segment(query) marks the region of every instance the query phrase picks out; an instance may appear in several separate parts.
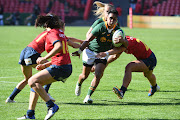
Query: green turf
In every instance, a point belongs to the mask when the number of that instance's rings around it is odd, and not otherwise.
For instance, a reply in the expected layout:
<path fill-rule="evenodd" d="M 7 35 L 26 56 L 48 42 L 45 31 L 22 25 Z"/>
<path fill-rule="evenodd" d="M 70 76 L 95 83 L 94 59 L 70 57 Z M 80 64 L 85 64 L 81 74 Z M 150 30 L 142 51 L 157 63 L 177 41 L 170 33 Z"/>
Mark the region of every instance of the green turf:
<path fill-rule="evenodd" d="M 160 119 L 180 119 L 180 73 L 180 30 L 176 29 L 148 29 L 136 28 L 132 29 L 124 28 L 123 29 L 127 35 L 131 35 L 145 42 L 150 47 L 157 57 L 158 62 L 154 72 L 157 78 L 157 83 L 161 88 L 161 92 L 157 92 L 153 97 L 148 97 L 149 83 L 142 73 L 133 73 L 132 81 L 123 99 L 121 100 L 117 99 L 116 95 L 112 92 L 112 88 L 116 86 L 120 87 L 122 83 L 122 79 L 124 74 L 124 69 L 127 63 L 136 59 L 131 55 L 124 54 L 117 60 L 109 65 L 105 71 L 104 75 L 98 87 L 91 98 L 95 101 L 92 105 L 84 105 L 82 103 L 86 95 L 92 79 L 94 75 L 90 74 L 88 79 L 83 83 L 81 96 L 77 97 L 74 93 L 75 85 L 82 70 L 82 61 L 77 57 L 72 57 L 73 71 L 72 75 L 70 76 L 65 84 L 59 82 L 53 83 L 49 91 L 56 100 L 56 104 L 60 106 L 59 110 L 52 119 L 58 120 L 61 119 L 120 119 L 124 120 L 135 119 L 147 119 L 151 120 Z M 16 103 L 10 104 L 5 104 L 5 100 L 11 93 L 14 88 L 23 78 L 20 67 L 18 63 L 19 57 L 21 50 L 33 40 L 42 30 L 41 28 L 27 27 L 10 27 L 5 26 L 0 28 L 0 95 L 0 120 L 12 120 L 25 115 L 28 108 L 29 94 L 30 87 L 26 86 L 20 94 L 15 99 Z M 85 35 L 89 27 L 66 27 L 66 35 L 81 39 L 85 39 Z M 44 119 L 47 111 L 45 103 L 40 99 L 39 99 L 36 110 L 36 119 Z M 69 48 L 70 52 L 76 51 L 72 48 Z M 35 69 L 32 73 L 36 73 Z M 47 53 L 43 53 L 44 56 Z"/>

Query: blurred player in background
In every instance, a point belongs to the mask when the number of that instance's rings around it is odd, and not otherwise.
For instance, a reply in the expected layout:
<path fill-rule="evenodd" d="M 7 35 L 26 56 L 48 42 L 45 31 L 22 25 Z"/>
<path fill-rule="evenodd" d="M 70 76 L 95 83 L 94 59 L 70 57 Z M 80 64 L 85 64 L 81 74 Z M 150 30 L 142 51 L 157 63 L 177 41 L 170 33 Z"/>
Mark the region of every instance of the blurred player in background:
<path fill-rule="evenodd" d="M 150 88 L 148 96 L 152 96 L 155 92 L 160 90 L 160 88 L 157 84 L 155 75 L 153 74 L 153 70 L 155 67 L 157 62 L 156 58 L 154 54 L 148 46 L 141 41 L 139 39 L 128 36 L 126 36 L 126 38 L 128 41 L 128 46 L 127 48 L 123 46 L 121 47 L 120 51 L 115 51 L 113 50 L 107 51 L 109 55 L 117 54 L 120 53 L 118 56 L 124 51 L 125 53 L 134 55 L 137 59 L 137 60 L 131 62 L 126 66 L 125 70 L 125 74 L 123 79 L 123 83 L 120 89 L 119 89 L 116 87 L 113 88 L 114 93 L 120 98 L 118 99 L 122 99 L 131 81 L 132 77 L 132 72 L 143 72 L 144 76 L 148 79 L 151 85 L 151 90 Z M 104 57 L 106 57 L 107 52 L 102 52 L 97 55 L 99 58 Z M 118 39 L 117 39 L 116 43 L 121 42 L 125 41 L 124 40 L 118 41 Z"/>
<path fill-rule="evenodd" d="M 115 9 L 113 9 L 108 12 L 108 14 L 107 21 L 99 23 L 97 26 L 95 26 L 89 35 L 86 41 L 84 41 L 79 50 L 71 54 L 74 56 L 80 56 L 83 50 L 83 58 L 82 56 L 83 64 L 83 70 L 81 74 L 79 75 L 79 79 L 76 86 L 75 94 L 78 96 L 80 95 L 81 91 L 81 86 L 84 80 L 88 77 L 92 67 L 93 65 L 97 66 L 95 68 L 95 73 L 94 78 L 91 83 L 91 85 L 85 98 L 83 102 L 86 103 L 90 103 L 90 104 L 94 101 L 90 98 L 93 93 L 98 85 L 103 75 L 104 70 L 105 70 L 108 57 L 108 56 L 105 57 L 100 59 L 96 57 L 96 55 L 97 53 L 106 51 L 112 49 L 112 36 L 115 30 L 120 29 L 117 25 L 116 26 L 118 13 Z"/>
<path fill-rule="evenodd" d="M 64 34 L 64 22 L 63 22 L 56 16 L 55 15 L 43 16 L 39 15 L 37 19 L 35 24 L 37 28 L 38 27 L 51 28 L 51 30 L 47 32 L 45 50 L 49 53 L 44 57 L 40 57 L 37 59 L 37 63 L 40 64 L 36 68 L 43 71 L 41 71 L 31 77 L 28 81 L 28 83 L 31 88 L 30 98 L 29 103 L 29 107 L 26 115 L 17 119 L 35 119 L 35 109 L 37 101 L 39 96 L 45 101 L 48 108 L 48 112 L 45 118 L 45 120 L 49 119 L 58 111 L 59 107 L 50 99 L 45 90 L 42 86 L 47 84 L 51 84 L 53 82 L 60 81 L 65 82 L 67 78 L 71 75 L 72 71 L 72 67 L 68 49 L 67 44 L 71 45 L 72 47 L 79 48 L 80 44 L 74 44 L 70 42 L 67 41 L 67 37 Z M 51 61 L 47 62 L 46 61 L 51 57 Z"/>
<path fill-rule="evenodd" d="M 94 10 L 95 17 L 96 15 L 99 19 L 96 20 L 90 28 L 86 34 L 86 37 L 87 39 L 89 35 L 95 26 L 102 22 L 105 22 L 107 19 L 108 13 L 111 9 L 115 9 L 113 5 L 112 4 L 104 3 L 103 3 L 99 1 L 95 1 L 94 3 L 97 7 L 97 10 Z"/>

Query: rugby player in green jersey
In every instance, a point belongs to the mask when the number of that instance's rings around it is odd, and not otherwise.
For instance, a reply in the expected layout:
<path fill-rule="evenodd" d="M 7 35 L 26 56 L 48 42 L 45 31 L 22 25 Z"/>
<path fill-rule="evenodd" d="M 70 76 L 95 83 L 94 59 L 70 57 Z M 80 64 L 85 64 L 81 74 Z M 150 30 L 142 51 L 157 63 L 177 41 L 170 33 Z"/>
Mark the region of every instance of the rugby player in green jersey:
<path fill-rule="evenodd" d="M 93 65 L 97 66 L 95 68 L 95 74 L 90 87 L 86 96 L 83 102 L 86 103 L 91 103 L 94 101 L 89 97 L 92 95 L 99 83 L 101 78 L 102 78 L 104 70 L 105 70 L 108 57 L 108 54 L 107 56 L 100 59 L 96 57 L 97 53 L 104 52 L 108 50 L 112 49 L 112 39 L 113 33 L 116 31 L 114 30 L 121 29 L 116 25 L 118 13 L 115 9 L 113 9 L 108 12 L 108 14 L 107 21 L 105 22 L 100 23 L 96 26 L 93 29 L 86 40 L 84 41 L 79 50 L 72 53 L 72 56 L 80 56 L 83 50 L 83 58 L 82 56 L 83 64 L 83 70 L 81 74 L 79 75 L 79 79 L 76 86 L 75 94 L 78 96 L 80 95 L 81 91 L 81 86 L 84 80 L 88 77 L 92 67 Z M 124 42 L 123 45 L 126 46 L 127 46 L 127 42 Z M 122 39 L 122 37 L 120 37 L 116 39 Z M 113 49 L 120 49 L 116 47 L 115 47 Z"/>
<path fill-rule="evenodd" d="M 110 9 L 115 9 L 115 7 L 111 4 L 107 3 L 103 3 L 99 1 L 95 1 L 94 3 L 97 7 L 97 10 L 94 10 L 94 15 L 98 17 L 100 19 L 97 19 L 89 29 L 87 33 L 86 32 L 86 37 L 87 39 L 89 35 L 95 26 L 96 26 L 100 23 L 105 22 L 107 21 L 108 11 L 112 10 Z M 110 63 L 117 59 L 119 56 L 119 54 L 115 55 L 112 55 L 108 57 L 107 64 L 106 66 Z M 95 66 L 93 66 L 91 70 L 91 72 L 94 72 L 95 68 Z M 118 20 L 116 24 L 117 25 L 119 26 Z"/>

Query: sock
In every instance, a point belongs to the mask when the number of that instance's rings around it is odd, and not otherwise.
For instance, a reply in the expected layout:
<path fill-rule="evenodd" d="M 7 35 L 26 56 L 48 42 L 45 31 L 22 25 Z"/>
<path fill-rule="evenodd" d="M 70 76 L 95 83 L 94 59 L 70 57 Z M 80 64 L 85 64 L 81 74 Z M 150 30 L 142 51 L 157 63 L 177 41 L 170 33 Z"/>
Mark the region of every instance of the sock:
<path fill-rule="evenodd" d="M 54 102 L 53 104 L 52 100 L 50 100 L 46 102 L 46 106 L 49 108 L 54 107 Z"/>
<path fill-rule="evenodd" d="M 52 84 L 47 84 L 49 85 L 45 85 L 44 88 L 47 93 L 48 93 L 49 89 L 51 85 Z"/>
<path fill-rule="evenodd" d="M 80 85 L 79 80 L 77 84 L 79 86 L 81 86 L 81 83 Z"/>
<path fill-rule="evenodd" d="M 124 92 L 123 93 L 124 95 L 127 90 L 127 88 L 123 86 L 121 86 L 120 90 Z"/>
<path fill-rule="evenodd" d="M 91 96 L 95 90 L 96 88 L 92 86 L 90 88 L 89 86 L 88 94 L 86 94 Z"/>
<path fill-rule="evenodd" d="M 14 100 L 15 96 L 22 90 L 15 88 L 9 97 L 11 100 Z"/>
<path fill-rule="evenodd" d="M 157 85 L 157 84 L 154 86 L 152 86 L 152 89 L 156 89 Z"/>
<path fill-rule="evenodd" d="M 35 110 L 28 110 L 27 112 L 27 116 L 32 117 L 34 114 L 35 116 Z"/>

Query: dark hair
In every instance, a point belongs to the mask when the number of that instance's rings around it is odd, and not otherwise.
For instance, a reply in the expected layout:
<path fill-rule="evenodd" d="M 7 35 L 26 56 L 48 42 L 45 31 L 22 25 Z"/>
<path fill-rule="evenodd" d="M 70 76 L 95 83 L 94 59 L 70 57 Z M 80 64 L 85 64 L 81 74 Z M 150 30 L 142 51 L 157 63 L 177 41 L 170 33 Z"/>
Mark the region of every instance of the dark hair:
<path fill-rule="evenodd" d="M 112 13 L 116 15 L 118 18 L 118 11 L 115 9 L 110 9 L 112 10 L 108 11 L 108 14 Z"/>
<path fill-rule="evenodd" d="M 48 27 L 52 29 L 55 28 L 59 28 L 64 27 L 61 25 L 65 25 L 62 23 L 64 23 L 58 16 L 51 14 L 48 13 L 46 16 L 40 15 L 38 16 L 35 22 L 35 26 L 38 27 L 48 28 Z"/>

